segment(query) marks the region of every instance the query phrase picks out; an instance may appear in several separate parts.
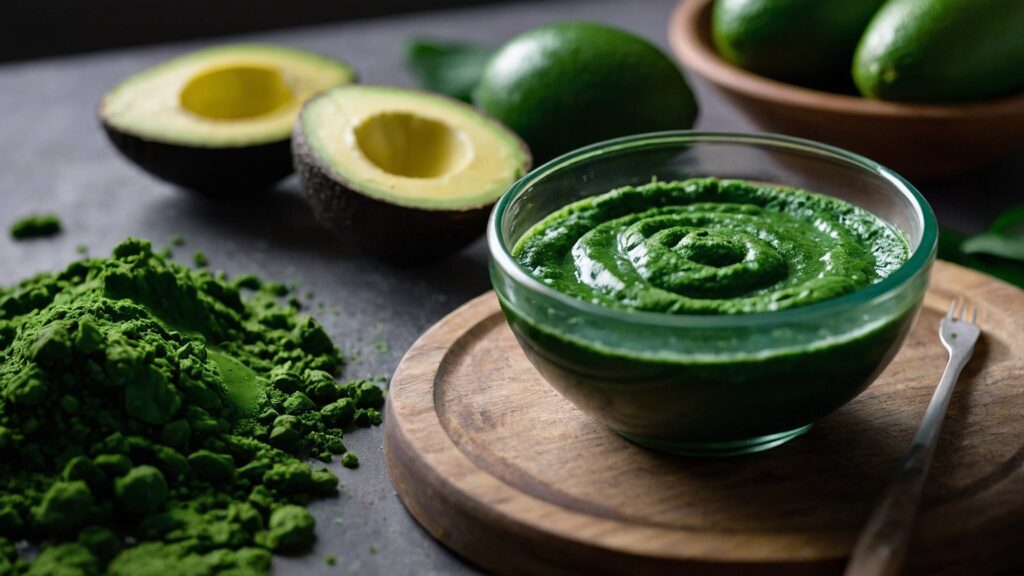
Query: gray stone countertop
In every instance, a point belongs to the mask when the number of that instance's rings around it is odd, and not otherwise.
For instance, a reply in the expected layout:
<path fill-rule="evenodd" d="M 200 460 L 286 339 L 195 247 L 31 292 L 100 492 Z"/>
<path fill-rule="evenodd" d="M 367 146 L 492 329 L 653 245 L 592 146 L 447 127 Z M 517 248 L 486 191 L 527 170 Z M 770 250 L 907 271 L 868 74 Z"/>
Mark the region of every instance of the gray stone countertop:
<path fill-rule="evenodd" d="M 96 107 L 103 94 L 123 77 L 208 42 L 190 42 L 0 65 L 0 224 L 5 227 L 19 215 L 53 211 L 61 217 L 67 230 L 55 239 L 17 243 L 0 236 L 0 283 L 7 285 L 35 272 L 61 268 L 76 257 L 76 245 L 85 245 L 92 255 L 104 255 L 125 236 L 145 236 L 161 247 L 179 233 L 187 243 L 176 251 L 180 260 L 189 261 L 193 251 L 203 250 L 213 266 L 234 273 L 254 272 L 314 292 L 310 309 L 351 359 L 346 376 L 391 375 L 403 353 L 424 330 L 465 301 L 489 289 L 484 246 L 482 240 L 448 259 L 428 265 L 398 267 L 349 253 L 315 223 L 292 177 L 267 194 L 229 203 L 204 200 L 153 179 L 120 157 L 106 140 L 96 118 Z M 353 63 L 364 83 L 412 85 L 401 64 L 403 42 L 414 34 L 498 44 L 520 31 L 553 20 L 584 19 L 608 22 L 639 33 L 666 48 L 665 27 L 675 0 L 616 0 L 513 3 L 276 31 L 215 40 L 278 42 L 321 52 Z M 316 502 L 311 508 L 318 521 L 318 544 L 308 556 L 275 559 L 276 574 L 468 574 L 477 572 L 427 535 L 406 512 L 387 479 L 381 446 L 382 428 L 353 432 L 346 442 L 360 455 L 362 466 L 353 472 L 333 465 L 345 485 L 340 497 Z M 923 188 L 944 224 L 963 231 L 979 231 L 1002 209 L 1023 199 L 1024 177 L 1018 169 L 1024 156 L 1015 157 L 974 176 Z M 720 130 L 749 130 L 752 126 L 700 82 L 694 84 L 703 107 L 697 128 Z M 328 554 L 338 558 L 336 567 L 323 562 Z"/>

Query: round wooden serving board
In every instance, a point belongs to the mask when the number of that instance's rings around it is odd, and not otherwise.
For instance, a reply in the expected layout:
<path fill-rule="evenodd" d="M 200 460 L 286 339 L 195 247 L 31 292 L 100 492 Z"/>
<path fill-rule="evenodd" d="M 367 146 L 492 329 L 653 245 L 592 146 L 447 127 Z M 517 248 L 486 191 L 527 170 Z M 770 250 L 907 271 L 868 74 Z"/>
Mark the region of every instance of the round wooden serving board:
<path fill-rule="evenodd" d="M 718 460 L 671 457 L 636 447 L 586 416 L 547 385 L 527 360 L 507 326 L 492 292 L 473 300 L 432 327 L 407 353 L 392 380 L 387 406 L 384 448 L 392 482 L 409 511 L 434 537 L 479 565 L 502 574 L 837 574 L 869 510 L 909 442 L 944 367 L 947 356 L 937 337 L 937 326 L 952 297 L 959 294 L 978 307 L 983 336 L 952 400 L 913 537 L 910 572 L 960 574 L 1017 573 L 1024 568 L 1024 292 L 993 278 L 938 261 L 920 318 L 906 344 L 884 374 L 856 400 L 816 424 L 805 436 L 761 454 Z"/>

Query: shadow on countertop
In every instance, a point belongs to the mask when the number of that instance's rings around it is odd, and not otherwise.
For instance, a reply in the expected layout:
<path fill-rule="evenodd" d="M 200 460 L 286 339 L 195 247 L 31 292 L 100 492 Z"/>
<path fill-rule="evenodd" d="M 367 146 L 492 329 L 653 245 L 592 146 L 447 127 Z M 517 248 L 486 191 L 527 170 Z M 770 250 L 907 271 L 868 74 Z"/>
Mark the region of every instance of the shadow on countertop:
<path fill-rule="evenodd" d="M 318 223 L 294 179 L 288 179 L 276 187 L 247 197 L 225 198 L 211 198 L 180 189 L 164 196 L 152 204 L 147 217 L 153 228 L 166 227 L 163 223 L 170 215 L 187 223 L 187 227 L 216 230 L 221 234 L 315 255 L 326 260 L 358 261 L 394 276 L 396 283 L 406 280 L 422 282 L 442 293 L 457 293 L 471 297 L 490 289 L 487 273 L 486 247 L 482 237 L 461 250 L 426 260 L 400 261 L 367 255 L 344 242 Z"/>

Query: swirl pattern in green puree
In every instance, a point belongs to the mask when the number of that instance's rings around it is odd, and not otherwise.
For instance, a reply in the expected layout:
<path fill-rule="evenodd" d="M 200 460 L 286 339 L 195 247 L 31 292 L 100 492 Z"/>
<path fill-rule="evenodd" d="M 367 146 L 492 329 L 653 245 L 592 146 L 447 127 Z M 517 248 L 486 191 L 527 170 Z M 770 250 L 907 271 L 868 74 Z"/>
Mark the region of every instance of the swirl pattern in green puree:
<path fill-rule="evenodd" d="M 910 254 L 904 234 L 868 211 L 838 199 L 798 189 L 708 178 L 624 187 L 565 206 L 534 225 L 515 245 L 512 255 L 539 280 L 568 295 L 618 309 L 684 314 L 730 314 L 764 312 L 802 306 L 838 297 L 880 281 L 902 265 Z"/>

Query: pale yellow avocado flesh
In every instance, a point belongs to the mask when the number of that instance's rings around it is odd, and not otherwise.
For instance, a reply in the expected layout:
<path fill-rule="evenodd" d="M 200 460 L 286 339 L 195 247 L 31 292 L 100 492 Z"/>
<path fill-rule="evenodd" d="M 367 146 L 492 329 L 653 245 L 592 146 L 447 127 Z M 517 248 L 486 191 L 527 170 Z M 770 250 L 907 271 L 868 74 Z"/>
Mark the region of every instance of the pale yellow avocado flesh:
<path fill-rule="evenodd" d="M 406 112 L 383 112 L 366 118 L 354 128 L 355 142 L 363 154 L 380 169 L 390 174 L 412 178 L 437 178 L 456 172 L 472 158 L 472 146 L 461 133 L 444 122 L 422 117 Z"/>
<path fill-rule="evenodd" d="M 169 143 L 206 147 L 248 146 L 287 139 L 303 103 L 312 96 L 328 88 L 354 81 L 354 71 L 344 63 L 312 53 L 283 47 L 256 45 L 231 45 L 195 52 L 167 62 L 131 77 L 108 94 L 101 106 L 101 117 L 114 128 L 143 138 Z"/>
<path fill-rule="evenodd" d="M 300 126 L 311 152 L 317 155 L 321 164 L 339 180 L 361 193 L 399 205 L 432 209 L 462 209 L 486 205 L 494 201 L 526 171 L 529 159 L 521 142 L 509 129 L 460 102 L 423 92 L 376 86 L 348 86 L 332 90 L 310 102 L 301 115 Z"/>
<path fill-rule="evenodd" d="M 180 102 L 182 107 L 197 115 L 213 119 L 230 120 L 253 118 L 268 114 L 294 100 L 295 96 L 279 69 L 269 67 L 249 66 L 232 66 L 204 71 L 191 78 L 180 91 Z"/>

